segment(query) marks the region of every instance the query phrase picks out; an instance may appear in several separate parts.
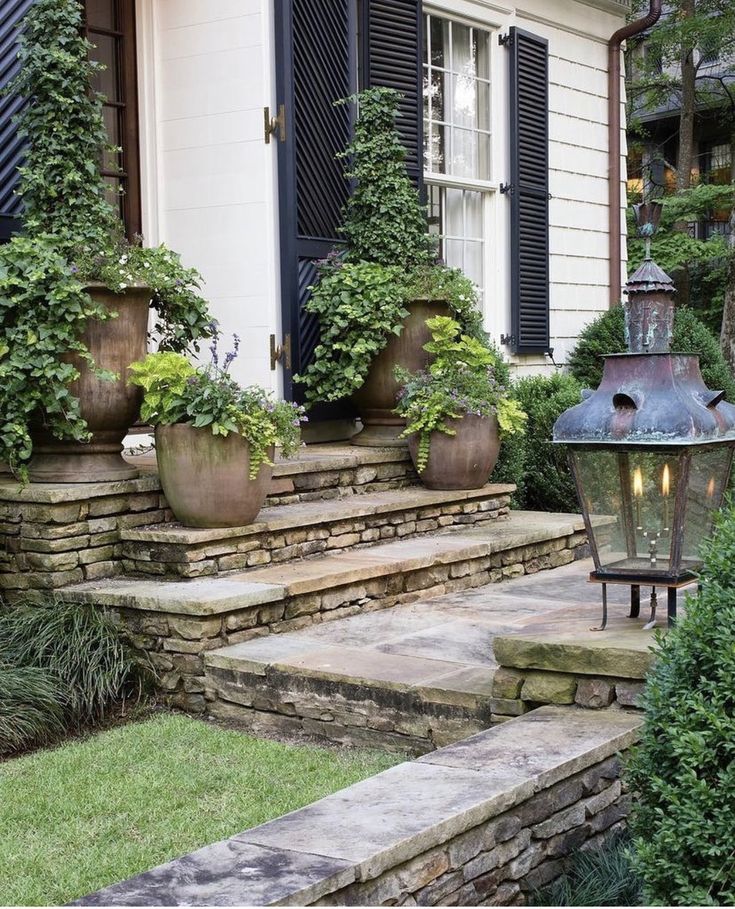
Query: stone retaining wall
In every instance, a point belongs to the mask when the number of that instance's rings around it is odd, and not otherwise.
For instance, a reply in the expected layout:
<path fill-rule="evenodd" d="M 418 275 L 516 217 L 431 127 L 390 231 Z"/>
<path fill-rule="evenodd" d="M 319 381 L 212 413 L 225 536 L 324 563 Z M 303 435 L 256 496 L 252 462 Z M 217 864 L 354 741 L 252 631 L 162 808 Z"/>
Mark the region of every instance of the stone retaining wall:
<path fill-rule="evenodd" d="M 523 905 L 533 892 L 561 874 L 570 855 L 577 849 L 597 847 L 622 826 L 632 804 L 621 781 L 622 755 L 638 738 L 641 719 L 620 710 L 593 711 L 546 707 L 411 762 L 402 764 L 290 814 L 211 845 L 80 900 L 78 904 L 103 906 L 178 905 L 357 905 Z"/>
<path fill-rule="evenodd" d="M 510 495 L 499 495 L 490 499 L 431 505 L 415 509 L 345 518 L 341 520 L 327 519 L 322 523 L 282 530 L 249 528 L 238 536 L 228 535 L 220 539 L 197 542 L 198 535 L 195 530 L 187 535 L 185 528 L 179 528 L 175 539 L 145 540 L 145 533 L 129 535 L 122 542 L 122 563 L 125 574 L 170 575 L 189 579 L 293 560 L 324 553 L 330 553 L 406 537 L 417 537 L 453 527 L 478 525 L 506 517 L 509 512 Z"/>
<path fill-rule="evenodd" d="M 492 722 L 502 722 L 523 714 L 542 705 L 576 705 L 590 709 L 604 709 L 616 704 L 622 707 L 639 707 L 645 684 L 644 680 L 596 676 L 581 676 L 565 673 L 536 670 L 517 670 L 501 666 L 496 672 L 493 682 L 491 706 L 492 712 Z"/>
<path fill-rule="evenodd" d="M 626 792 L 620 778 L 624 760 L 614 755 L 542 791 L 518 805 L 387 871 L 373 880 L 352 884 L 317 901 L 314 905 L 339 906 L 427 906 L 524 905 L 528 897 L 563 873 L 566 861 L 575 850 L 598 848 L 623 827 L 631 806 L 631 796 Z"/>
<path fill-rule="evenodd" d="M 410 458 L 406 457 L 389 463 L 362 464 L 345 468 L 298 473 L 274 477 L 270 494 L 266 503 L 268 506 L 313 501 L 320 499 L 333 500 L 353 495 L 405 488 L 418 484 L 419 480 Z"/>
<path fill-rule="evenodd" d="M 172 516 L 161 493 L 157 476 L 149 476 L 138 480 L 101 484 L 82 484 L 78 487 L 30 486 L 22 490 L 14 480 L 0 483 L 0 590 L 5 598 L 12 600 L 28 590 L 51 590 L 83 581 L 111 577 L 122 572 L 120 532 L 124 529 L 170 521 Z"/>

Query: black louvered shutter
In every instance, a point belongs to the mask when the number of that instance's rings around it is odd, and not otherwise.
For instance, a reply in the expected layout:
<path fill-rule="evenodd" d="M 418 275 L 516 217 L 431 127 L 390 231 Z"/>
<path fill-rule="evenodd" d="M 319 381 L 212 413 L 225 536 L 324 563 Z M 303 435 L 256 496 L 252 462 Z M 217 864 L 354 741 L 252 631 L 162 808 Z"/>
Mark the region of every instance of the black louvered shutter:
<path fill-rule="evenodd" d="M 420 0 L 363 0 L 363 42 L 362 81 L 364 87 L 383 86 L 394 88 L 401 92 L 403 97 L 399 107 L 398 128 L 407 151 L 406 163 L 407 171 L 416 185 L 421 187 L 423 170 L 422 87 L 422 14 Z"/>
<path fill-rule="evenodd" d="M 507 44 L 510 57 L 510 64 L 511 242 L 511 297 L 513 352 L 521 354 L 549 352 L 549 196 L 548 173 L 549 169 L 548 134 L 548 43 L 545 39 L 512 26 Z"/>
<path fill-rule="evenodd" d="M 7 240 L 13 231 L 18 228 L 18 216 L 21 206 L 20 199 L 14 194 L 18 182 L 17 168 L 21 162 L 23 153 L 23 143 L 18 136 L 12 120 L 22 105 L 21 99 L 12 95 L 0 94 L 0 241 Z M 0 88 L 5 88 L 17 73 L 18 27 L 34 0 L 0 0 Z"/>
<path fill-rule="evenodd" d="M 335 157 L 349 143 L 352 132 L 352 109 L 350 105 L 334 106 L 334 102 L 353 93 L 357 87 L 357 24 L 354 0 L 275 0 L 277 30 L 277 102 L 284 105 L 286 121 L 284 141 L 278 143 L 282 315 L 284 340 L 289 335 L 291 348 L 290 364 L 284 361 L 284 391 L 288 397 L 300 398 L 303 388 L 292 383 L 292 375 L 303 371 L 310 362 L 319 339 L 318 320 L 303 309 L 309 297 L 308 288 L 316 279 L 315 261 L 326 256 L 341 241 L 339 231 L 343 207 L 349 195 L 349 185 L 345 175 L 345 162 Z M 334 416 L 334 409 L 322 411 L 321 416 Z"/>

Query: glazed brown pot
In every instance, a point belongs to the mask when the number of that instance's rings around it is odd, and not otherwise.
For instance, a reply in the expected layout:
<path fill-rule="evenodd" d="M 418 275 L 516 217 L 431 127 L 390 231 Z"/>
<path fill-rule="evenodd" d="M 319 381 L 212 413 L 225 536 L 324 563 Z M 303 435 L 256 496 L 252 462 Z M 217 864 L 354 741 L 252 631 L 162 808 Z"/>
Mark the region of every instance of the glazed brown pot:
<path fill-rule="evenodd" d="M 102 321 L 90 318 L 82 337 L 97 367 L 117 373 L 117 380 L 107 381 L 96 376 L 86 361 L 73 353 L 62 358 L 76 367 L 81 375 L 70 386 L 71 391 L 80 401 L 81 414 L 93 436 L 88 443 L 57 439 L 41 426 L 32 428 L 33 456 L 29 466 L 31 482 L 62 483 L 82 483 L 130 479 L 138 476 L 138 471 L 122 458 L 123 440 L 128 430 L 139 418 L 143 389 L 128 384 L 130 364 L 146 357 L 149 307 L 151 296 L 149 288 L 133 287 L 118 295 L 100 285 L 94 285 L 86 288 L 91 297 L 110 311 L 117 312 L 117 317 Z"/>
<path fill-rule="evenodd" d="M 500 445 L 497 420 L 495 416 L 481 417 L 474 415 L 466 415 L 462 418 L 446 420 L 448 427 L 455 430 L 456 435 L 452 436 L 437 430 L 431 434 L 429 458 L 426 468 L 419 475 L 423 484 L 431 489 L 448 490 L 473 489 L 480 488 L 486 484 L 498 459 Z M 415 434 L 409 437 L 409 450 L 415 465 L 417 460 L 419 437 Z"/>
<path fill-rule="evenodd" d="M 250 445 L 242 436 L 232 432 L 226 437 L 214 436 L 209 428 L 194 428 L 190 423 L 156 427 L 155 434 L 157 459 L 162 488 L 168 503 L 178 521 L 187 526 L 205 528 L 243 526 L 252 522 L 262 507 L 269 490 L 272 473 L 271 465 L 262 464 L 255 480 L 249 480 L 250 464 Z M 273 450 L 268 454 L 272 461 Z"/>
<path fill-rule="evenodd" d="M 394 367 L 400 366 L 412 372 L 424 369 L 429 361 L 429 355 L 422 347 L 431 340 L 431 334 L 426 325 L 427 319 L 448 315 L 449 311 L 446 302 L 421 300 L 408 303 L 409 314 L 404 321 L 401 336 L 391 336 L 387 345 L 371 364 L 365 383 L 351 397 L 357 407 L 364 429 L 350 440 L 354 445 L 384 447 L 405 447 L 407 441 L 398 437 L 405 428 L 405 420 L 393 413 L 400 387 L 394 377 Z"/>

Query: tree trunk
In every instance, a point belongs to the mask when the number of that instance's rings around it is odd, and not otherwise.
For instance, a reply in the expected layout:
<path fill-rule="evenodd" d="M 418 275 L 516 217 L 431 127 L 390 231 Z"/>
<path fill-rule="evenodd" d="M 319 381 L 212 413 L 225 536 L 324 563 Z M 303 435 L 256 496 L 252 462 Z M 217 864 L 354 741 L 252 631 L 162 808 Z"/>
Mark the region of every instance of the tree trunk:
<path fill-rule="evenodd" d="M 682 45 L 681 52 L 681 78 L 682 84 L 678 144 L 676 187 L 677 191 L 689 188 L 691 181 L 691 174 L 693 162 L 694 124 L 696 101 L 696 68 L 694 60 L 694 47 Z M 694 16 L 696 11 L 696 0 L 682 0 L 681 7 L 681 14 L 683 18 L 690 18 Z"/>
<path fill-rule="evenodd" d="M 735 198 L 730 215 L 730 228 L 729 245 L 730 257 L 724 299 L 720 341 L 723 354 L 731 370 L 735 371 Z M 735 127 L 731 135 L 731 180 L 735 185 Z"/>

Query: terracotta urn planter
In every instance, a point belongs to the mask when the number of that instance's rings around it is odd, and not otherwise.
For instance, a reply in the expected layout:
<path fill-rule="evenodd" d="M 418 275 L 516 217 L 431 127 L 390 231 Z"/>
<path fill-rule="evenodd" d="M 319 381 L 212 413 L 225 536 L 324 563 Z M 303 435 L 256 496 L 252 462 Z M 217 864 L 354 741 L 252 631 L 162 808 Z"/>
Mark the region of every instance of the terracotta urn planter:
<path fill-rule="evenodd" d="M 426 325 L 426 320 L 438 316 L 447 316 L 449 311 L 447 304 L 442 301 L 417 300 L 408 304 L 409 314 L 404 321 L 401 336 L 391 336 L 387 345 L 375 359 L 371 365 L 364 385 L 352 395 L 363 425 L 363 430 L 351 439 L 352 444 L 363 446 L 386 447 L 406 447 L 406 440 L 399 437 L 405 426 L 405 420 L 392 412 L 395 407 L 400 386 L 394 378 L 394 368 L 399 365 L 412 372 L 424 369 L 429 361 L 429 355 L 422 347 L 431 340 L 431 334 Z"/>
<path fill-rule="evenodd" d="M 446 421 L 448 426 L 457 432 L 454 436 L 436 431 L 431 434 L 429 457 L 427 466 L 419 475 L 422 483 L 430 489 L 455 490 L 480 488 L 486 484 L 498 459 L 500 443 L 496 416 L 480 417 L 473 415 L 466 415 L 461 418 Z M 415 434 L 409 438 L 409 450 L 415 465 L 417 460 L 419 437 Z"/>
<path fill-rule="evenodd" d="M 226 437 L 214 436 L 209 428 L 195 428 L 190 424 L 158 425 L 155 430 L 156 450 L 161 483 L 165 497 L 177 520 L 186 526 L 206 528 L 243 526 L 252 523 L 263 505 L 269 490 L 272 473 L 272 466 L 262 464 L 254 481 L 250 479 L 250 446 L 245 438 L 233 432 Z M 268 454 L 272 460 L 273 450 Z"/>
<path fill-rule="evenodd" d="M 130 479 L 138 476 L 138 471 L 122 458 L 123 440 L 129 429 L 139 417 L 143 389 L 128 384 L 128 369 L 132 363 L 146 357 L 149 308 L 151 296 L 149 288 L 133 287 L 118 295 L 99 284 L 87 288 L 91 297 L 107 309 L 118 313 L 117 317 L 102 321 L 90 319 L 82 337 L 97 367 L 117 374 L 117 380 L 107 381 L 99 378 L 77 354 L 70 354 L 63 358 L 79 369 L 80 377 L 69 386 L 80 402 L 81 413 L 93 437 L 87 443 L 57 439 L 40 425 L 32 431 L 33 456 L 28 468 L 31 482 L 60 483 L 84 483 Z"/>

